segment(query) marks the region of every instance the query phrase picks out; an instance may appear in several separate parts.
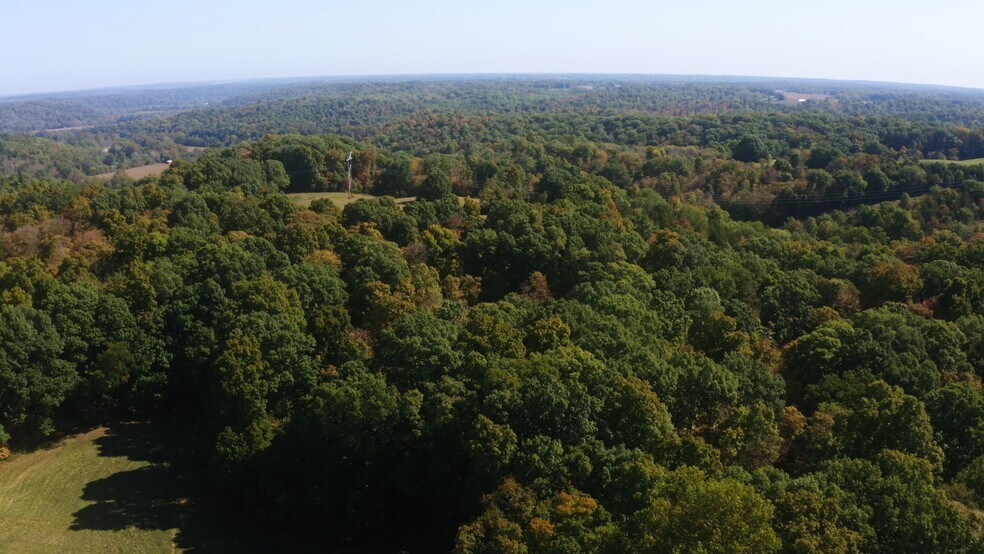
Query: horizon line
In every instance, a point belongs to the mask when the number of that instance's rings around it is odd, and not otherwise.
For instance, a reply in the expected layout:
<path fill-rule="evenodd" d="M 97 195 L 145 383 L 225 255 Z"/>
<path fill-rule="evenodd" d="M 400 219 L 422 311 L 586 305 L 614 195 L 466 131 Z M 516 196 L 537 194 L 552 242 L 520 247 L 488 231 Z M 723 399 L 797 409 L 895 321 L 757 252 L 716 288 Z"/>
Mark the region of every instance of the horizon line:
<path fill-rule="evenodd" d="M 218 86 L 236 84 L 269 82 L 285 84 L 337 80 L 371 81 L 375 79 L 401 80 L 409 82 L 426 78 L 488 78 L 537 77 L 551 79 L 577 77 L 635 77 L 674 78 L 764 81 L 807 81 L 821 83 L 835 83 L 902 87 L 951 89 L 955 91 L 976 92 L 984 93 L 984 87 L 975 87 L 934 83 L 921 83 L 897 81 L 882 81 L 866 79 L 847 79 L 824 77 L 780 76 L 725 74 L 706 74 L 626 72 L 464 72 L 454 73 L 436 72 L 432 73 L 378 73 L 323 75 L 303 75 L 280 77 L 249 77 L 208 80 L 176 81 L 163 81 L 66 89 L 48 90 L 9 94 L 0 92 L 0 99 L 7 101 L 27 100 L 59 95 L 102 94 L 120 93 L 137 90 L 155 90 Z"/>

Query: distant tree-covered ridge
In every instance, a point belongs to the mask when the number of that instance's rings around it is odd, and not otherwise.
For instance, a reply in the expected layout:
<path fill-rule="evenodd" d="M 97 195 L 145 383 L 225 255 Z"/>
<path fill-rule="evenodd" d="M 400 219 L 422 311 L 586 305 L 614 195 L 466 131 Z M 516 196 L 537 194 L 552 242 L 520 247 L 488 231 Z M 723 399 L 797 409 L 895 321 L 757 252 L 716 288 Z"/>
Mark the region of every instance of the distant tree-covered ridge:
<path fill-rule="evenodd" d="M 781 223 L 787 216 L 806 217 L 834 209 L 922 194 L 934 186 L 959 187 L 967 180 L 984 181 L 980 165 L 935 166 L 932 161 L 984 159 L 984 94 L 950 89 L 910 88 L 816 81 L 707 80 L 693 82 L 668 78 L 528 78 L 316 83 L 273 86 L 173 115 L 142 118 L 86 129 L 30 136 L 0 135 L 0 172 L 8 175 L 61 177 L 82 183 L 85 176 L 174 159 L 196 159 L 201 148 L 240 145 L 245 141 L 268 150 L 256 155 L 284 163 L 294 191 L 338 190 L 344 168 L 345 148 L 355 149 L 358 189 L 398 195 L 415 186 L 428 172 L 424 162 L 441 156 L 454 162 L 445 171 L 456 191 L 502 197 L 512 194 L 508 189 L 551 167 L 599 176 L 620 187 L 654 188 L 668 195 L 691 192 L 717 201 L 735 216 Z M 790 105 L 776 91 L 798 89 L 830 95 L 830 99 Z M 186 100 L 202 99 L 210 89 L 189 89 Z M 270 133 L 303 135 L 309 138 L 268 139 Z M 559 184 L 556 171 L 542 184 L 544 190 Z M 186 98 L 173 90 L 162 98 Z M 95 96 L 102 103 L 114 95 Z"/>

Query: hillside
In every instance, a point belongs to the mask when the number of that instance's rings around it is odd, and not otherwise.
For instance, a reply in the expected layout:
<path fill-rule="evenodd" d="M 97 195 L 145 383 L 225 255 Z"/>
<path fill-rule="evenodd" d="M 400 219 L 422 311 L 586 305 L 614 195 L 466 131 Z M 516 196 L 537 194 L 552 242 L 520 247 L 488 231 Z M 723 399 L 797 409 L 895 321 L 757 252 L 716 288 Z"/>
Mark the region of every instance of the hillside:
<path fill-rule="evenodd" d="M 980 552 L 984 546 L 984 164 L 960 163 L 984 156 L 983 108 L 972 92 L 800 83 L 781 89 L 834 98 L 786 105 L 771 81 L 689 82 L 594 78 L 579 81 L 486 79 L 312 85 L 309 96 L 266 95 L 261 101 L 43 137 L 7 134 L 1 141 L 33 168 L 0 178 L 0 443 L 15 451 L 0 467 L 0 524 L 0 540 L 30 550 L 35 526 L 51 547 L 66 550 L 326 550 L 337 545 L 359 552 L 553 553 L 746 552 Z M 100 164 L 122 166 L 175 149 L 188 156 L 134 179 L 56 174 L 101 143 Z M 205 151 L 188 152 L 181 135 L 209 143 Z"/>

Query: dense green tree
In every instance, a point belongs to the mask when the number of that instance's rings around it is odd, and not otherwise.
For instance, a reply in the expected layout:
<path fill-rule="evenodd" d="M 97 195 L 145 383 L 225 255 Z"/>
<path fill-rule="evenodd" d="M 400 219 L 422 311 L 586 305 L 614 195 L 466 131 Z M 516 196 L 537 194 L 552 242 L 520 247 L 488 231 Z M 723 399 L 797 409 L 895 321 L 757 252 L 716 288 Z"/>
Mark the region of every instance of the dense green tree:
<path fill-rule="evenodd" d="M 438 170 L 434 170 L 424 179 L 419 188 L 418 196 L 427 200 L 438 200 L 452 195 L 452 187 L 450 179 L 445 172 Z"/>
<path fill-rule="evenodd" d="M 409 244 L 416 236 L 416 225 L 414 220 L 403 213 L 392 198 L 385 197 L 371 200 L 361 199 L 347 205 L 343 211 L 341 223 L 347 226 L 353 226 L 361 224 L 369 225 L 379 230 L 385 238 L 401 245 Z"/>
<path fill-rule="evenodd" d="M 782 544 L 771 526 L 775 508 L 751 487 L 730 479 L 718 480 L 709 478 L 697 470 L 684 468 L 668 474 L 648 506 L 632 515 L 628 524 L 626 548 L 628 552 L 649 552 L 671 545 L 675 551 L 728 552 L 777 552 Z"/>
<path fill-rule="evenodd" d="M 967 383 L 953 383 L 931 392 L 926 399 L 926 410 L 929 414 L 934 429 L 945 456 L 945 465 L 947 472 L 952 475 L 979 457 L 984 454 L 984 397 L 978 389 Z"/>
<path fill-rule="evenodd" d="M 23 439 L 32 439 L 49 435 L 56 430 L 54 420 L 59 406 L 76 384 L 78 377 L 72 363 L 61 358 L 64 343 L 48 316 L 44 313 L 23 304 L 3 308 L 0 312 L 0 407 L 0 421 L 7 431 Z"/>
<path fill-rule="evenodd" d="M 861 397 L 849 402 L 846 412 L 831 406 L 835 421 L 834 433 L 843 442 L 845 454 L 857 458 L 873 458 L 879 451 L 888 449 L 918 456 L 930 462 L 936 470 L 942 469 L 943 451 L 934 441 L 933 428 L 921 402 L 915 398 L 905 394 L 897 387 L 892 387 L 881 381 L 876 381 L 868 386 Z"/>
<path fill-rule="evenodd" d="M 574 179 L 568 172 L 558 168 L 549 168 L 543 175 L 537 185 L 537 190 L 546 197 L 547 201 L 552 201 L 564 198 L 570 193 Z"/>
<path fill-rule="evenodd" d="M 768 157 L 769 152 L 767 146 L 760 136 L 753 135 L 746 135 L 739 140 L 732 149 L 732 154 L 735 159 L 742 162 L 756 162 L 764 158 Z"/>
<path fill-rule="evenodd" d="M 761 290 L 762 305 L 762 320 L 773 329 L 777 339 L 784 343 L 808 331 L 810 327 L 810 319 L 814 309 L 818 307 L 822 299 L 821 295 L 807 273 L 798 272 L 794 273 L 783 273 L 776 276 L 773 283 Z"/>
<path fill-rule="evenodd" d="M 782 551 L 792 553 L 812 553 L 831 552 L 844 553 L 859 552 L 874 539 L 874 531 L 868 524 L 865 511 L 853 503 L 847 494 L 837 486 L 811 475 L 793 480 L 777 479 L 765 488 L 775 491 L 772 500 L 776 507 L 776 531 L 782 541 Z"/>
<path fill-rule="evenodd" d="M 431 381 L 456 368 L 462 361 L 462 357 L 455 347 L 458 331 L 454 325 L 438 318 L 426 311 L 416 310 L 406 314 L 396 321 L 392 327 L 383 332 L 377 347 L 376 362 L 384 369 L 391 373 L 393 379 L 407 386 L 419 381 Z"/>
<path fill-rule="evenodd" d="M 868 524 L 875 530 L 875 539 L 864 546 L 863 550 L 878 552 L 921 551 L 973 551 L 976 547 L 968 522 L 960 517 L 941 491 L 934 487 L 933 469 L 929 461 L 887 449 L 871 460 L 845 459 L 828 462 L 822 471 L 828 480 L 847 493 L 849 498 L 868 513 Z"/>

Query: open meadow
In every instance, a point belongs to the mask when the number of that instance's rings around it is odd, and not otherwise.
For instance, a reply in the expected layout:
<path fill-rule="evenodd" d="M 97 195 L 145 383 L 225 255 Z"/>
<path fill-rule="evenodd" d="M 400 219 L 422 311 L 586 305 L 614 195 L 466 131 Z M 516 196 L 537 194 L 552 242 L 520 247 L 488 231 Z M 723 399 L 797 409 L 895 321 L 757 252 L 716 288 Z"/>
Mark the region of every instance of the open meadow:
<path fill-rule="evenodd" d="M 173 484 L 167 467 L 150 461 L 144 456 L 132 456 L 124 446 L 127 439 L 102 427 L 67 439 L 57 445 L 25 454 L 17 454 L 0 466 L 0 542 L 4 550 L 12 552 L 43 552 L 68 551 L 111 552 L 116 551 L 170 552 L 175 550 L 182 502 L 180 498 L 167 499 L 166 494 Z"/>
<path fill-rule="evenodd" d="M 158 175 L 167 170 L 171 165 L 167 163 L 157 163 L 131 168 L 124 170 L 127 176 L 135 180 L 138 180 L 151 175 Z M 107 180 L 111 179 L 115 176 L 116 172 L 110 172 L 97 175 L 94 177 L 101 179 Z"/>
<path fill-rule="evenodd" d="M 328 198 L 337 205 L 342 208 L 351 203 L 361 199 L 370 199 L 377 198 L 377 196 L 359 193 L 354 194 L 350 197 L 347 192 L 312 192 L 308 193 L 290 193 L 286 195 L 297 205 L 302 208 L 308 208 L 313 200 L 321 198 Z M 398 206 L 402 206 L 416 200 L 415 196 L 394 198 L 395 202 Z M 457 196 L 459 205 L 464 205 L 465 197 L 461 196 Z"/>
<path fill-rule="evenodd" d="M 286 195 L 300 207 L 305 208 L 309 207 L 313 200 L 321 198 L 328 198 L 338 206 L 343 208 L 347 205 L 359 199 L 371 199 L 376 197 L 372 195 L 357 193 L 351 196 L 346 192 L 309 192 L 307 193 L 293 193 Z M 397 204 L 404 204 L 413 201 L 417 197 L 404 197 L 395 199 Z"/>
<path fill-rule="evenodd" d="M 201 488 L 173 467 L 165 458 L 169 450 L 160 430 L 141 424 L 120 424 L 108 428 L 102 427 L 66 438 L 55 444 L 27 453 L 17 453 L 0 465 L 0 552 L 33 553 L 68 552 L 119 552 L 232 551 L 239 552 L 268 551 L 275 543 L 267 537 L 259 537 L 245 526 L 229 523 L 234 516 L 192 494 Z"/>

